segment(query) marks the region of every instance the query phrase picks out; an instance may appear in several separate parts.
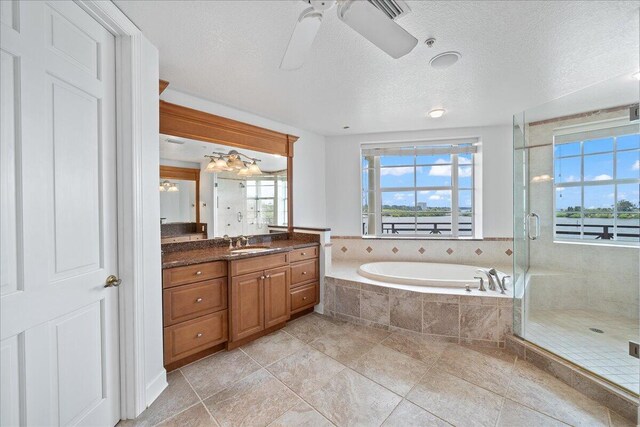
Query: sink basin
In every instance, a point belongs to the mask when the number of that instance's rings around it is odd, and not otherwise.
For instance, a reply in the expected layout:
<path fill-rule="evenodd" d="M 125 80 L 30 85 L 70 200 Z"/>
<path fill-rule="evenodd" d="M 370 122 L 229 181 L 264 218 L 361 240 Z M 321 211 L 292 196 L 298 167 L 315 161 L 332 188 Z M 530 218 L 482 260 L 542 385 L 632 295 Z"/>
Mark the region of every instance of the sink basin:
<path fill-rule="evenodd" d="M 241 254 L 254 253 L 263 252 L 271 250 L 270 248 L 259 247 L 256 247 L 252 248 L 246 248 L 229 250 L 231 254 Z"/>

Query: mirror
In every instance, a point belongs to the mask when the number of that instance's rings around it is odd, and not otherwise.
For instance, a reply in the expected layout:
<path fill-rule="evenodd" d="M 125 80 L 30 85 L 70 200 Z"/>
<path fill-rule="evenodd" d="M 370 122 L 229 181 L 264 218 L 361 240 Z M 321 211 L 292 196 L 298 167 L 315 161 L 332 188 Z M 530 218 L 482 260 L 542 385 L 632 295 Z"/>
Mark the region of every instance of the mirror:
<path fill-rule="evenodd" d="M 160 159 L 161 171 L 180 170 L 185 174 L 190 171 L 192 179 L 180 179 L 174 173 L 171 180 L 161 173 L 161 216 L 165 219 L 163 224 L 182 222 L 196 223 L 195 228 L 206 233 L 206 238 L 219 238 L 227 235 L 233 237 L 241 235 L 249 236 L 279 232 L 288 224 L 288 181 L 287 158 L 283 156 L 168 135 L 160 135 Z"/>

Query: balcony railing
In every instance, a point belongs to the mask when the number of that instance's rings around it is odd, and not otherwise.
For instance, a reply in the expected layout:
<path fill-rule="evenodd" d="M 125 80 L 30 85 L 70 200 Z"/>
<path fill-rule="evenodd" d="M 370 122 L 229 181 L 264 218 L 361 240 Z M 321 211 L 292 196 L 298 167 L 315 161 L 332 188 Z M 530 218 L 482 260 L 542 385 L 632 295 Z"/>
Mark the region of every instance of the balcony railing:
<path fill-rule="evenodd" d="M 555 233 L 559 236 L 590 236 L 595 239 L 606 240 L 612 240 L 616 238 L 635 239 L 640 240 L 640 225 L 616 225 L 617 233 L 613 232 L 614 228 L 614 224 L 577 224 L 557 223 Z M 404 223 L 400 222 L 382 222 L 382 234 L 411 234 L 422 233 L 432 235 L 450 234 L 452 230 L 452 222 L 431 222 Z M 458 229 L 460 234 L 468 233 L 472 232 L 472 223 L 460 223 Z M 363 221 L 362 226 L 362 234 L 365 235 L 367 223 Z M 578 230 L 572 230 L 562 229 L 559 227 L 576 228 Z M 580 232 L 580 227 L 584 227 L 584 231 Z"/>
<path fill-rule="evenodd" d="M 615 237 L 613 230 L 615 225 L 611 224 L 578 224 L 556 223 L 556 235 L 577 236 L 592 236 L 596 239 L 609 240 L 613 240 Z M 640 239 L 640 225 L 617 225 L 617 234 L 616 232 L 618 238 L 627 238 Z M 563 230 L 558 228 L 563 227 L 577 228 L 577 230 Z M 585 227 L 581 234 L 580 227 Z"/>

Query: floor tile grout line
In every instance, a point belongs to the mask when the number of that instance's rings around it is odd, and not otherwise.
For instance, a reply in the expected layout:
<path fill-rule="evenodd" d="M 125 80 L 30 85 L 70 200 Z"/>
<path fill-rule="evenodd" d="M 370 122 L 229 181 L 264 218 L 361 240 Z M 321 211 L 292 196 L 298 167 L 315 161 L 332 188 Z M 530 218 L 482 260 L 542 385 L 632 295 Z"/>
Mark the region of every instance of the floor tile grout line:
<path fill-rule="evenodd" d="M 184 378 L 187 383 L 191 388 L 196 395 L 200 400 L 200 402 L 211 417 L 216 425 L 220 427 L 220 424 L 216 418 L 211 412 L 200 395 L 199 394 L 195 389 L 187 377 L 184 373 L 180 367 L 179 369 L 178 369 Z"/>
<path fill-rule="evenodd" d="M 280 383 L 295 395 L 299 399 L 304 402 L 312 408 L 319 414 L 326 419 L 333 425 L 336 425 L 325 416 L 314 406 L 309 402 L 297 393 L 290 387 L 279 379 L 278 377 L 268 370 L 266 366 L 263 366 L 249 355 L 245 353 L 248 357 L 252 359 L 255 363 L 259 364 L 263 369 L 277 381 Z M 278 417 L 269 423 L 270 425 L 285 414 L 292 408 L 295 406 L 295 403 L 290 407 Z"/>
<path fill-rule="evenodd" d="M 191 405 L 165 418 L 154 424 L 153 423 L 153 427 L 155 427 L 185 412 L 198 405 L 202 403 L 203 402 L 199 401 Z"/>
<path fill-rule="evenodd" d="M 553 415 L 539 410 L 534 408 L 529 405 L 509 397 L 509 391 L 515 379 L 517 366 L 518 361 L 526 361 L 525 359 L 521 359 L 520 357 L 516 355 L 516 359 L 514 365 L 513 375 L 509 383 L 509 387 L 505 393 L 505 401 L 508 400 L 524 407 L 530 410 L 555 420 L 563 424 L 567 425 L 571 425 L 568 421 L 564 421 Z M 602 405 L 598 405 L 603 407 L 608 410 L 609 409 Z"/>
<path fill-rule="evenodd" d="M 221 389 L 210 395 L 203 398 L 202 399 L 203 402 L 235 385 L 236 384 L 242 381 L 259 370 L 260 369 L 258 369 L 247 374 L 237 380 L 232 382 L 227 386 Z M 251 360 L 255 363 L 262 369 L 262 365 L 261 365 L 252 359 Z M 233 350 L 226 352 L 229 353 L 235 350 Z M 240 349 L 238 348 L 238 350 L 242 350 Z M 247 354 L 243 352 L 245 355 Z"/>
<path fill-rule="evenodd" d="M 495 426 L 498 427 L 502 416 L 507 396 L 514 378 L 515 372 L 518 356 L 516 355 L 513 362 L 509 377 L 509 381 L 506 387 L 502 396 L 502 400 L 500 409 L 496 421 Z"/>
<path fill-rule="evenodd" d="M 417 406 L 428 413 L 450 425 L 454 426 L 454 424 L 439 416 L 416 403 L 410 400 L 406 397 L 418 386 L 420 385 L 422 381 L 427 375 L 435 366 L 437 362 L 441 357 L 441 353 L 433 363 L 425 372 L 420 378 L 418 382 L 413 386 L 403 399 Z"/>

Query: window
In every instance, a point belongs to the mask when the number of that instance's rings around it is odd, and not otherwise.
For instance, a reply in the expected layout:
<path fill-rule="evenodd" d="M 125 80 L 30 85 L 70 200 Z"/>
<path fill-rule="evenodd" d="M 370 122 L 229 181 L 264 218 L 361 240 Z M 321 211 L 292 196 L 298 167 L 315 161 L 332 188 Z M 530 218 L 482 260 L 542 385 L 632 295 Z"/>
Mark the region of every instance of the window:
<path fill-rule="evenodd" d="M 474 237 L 474 163 L 478 144 L 476 140 L 471 140 L 452 145 L 424 145 L 398 146 L 363 144 L 361 151 L 362 181 L 362 235 L 395 237 L 403 236 L 446 237 Z"/>
<path fill-rule="evenodd" d="M 554 234 L 556 240 L 569 241 L 573 240 L 590 241 L 594 243 L 610 243 L 637 244 L 639 240 L 640 208 L 640 138 L 637 125 L 632 125 L 626 120 L 620 121 L 616 120 L 595 124 L 579 129 L 572 127 L 559 130 L 554 134 L 554 193 L 555 215 Z"/>
<path fill-rule="evenodd" d="M 246 180 L 247 210 L 247 219 L 250 224 L 257 224 L 261 229 L 263 225 L 286 225 L 287 219 L 287 205 L 286 176 L 264 176 Z"/>

